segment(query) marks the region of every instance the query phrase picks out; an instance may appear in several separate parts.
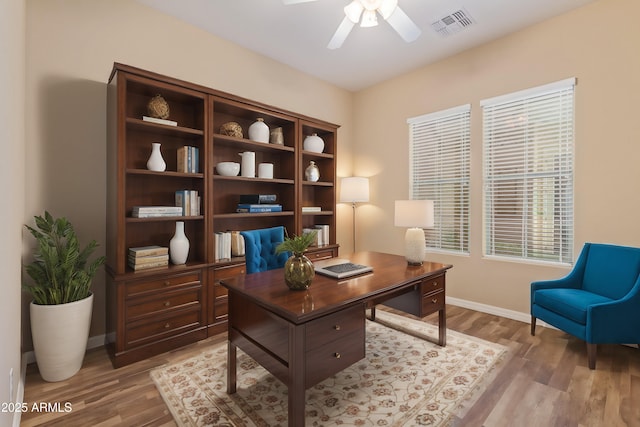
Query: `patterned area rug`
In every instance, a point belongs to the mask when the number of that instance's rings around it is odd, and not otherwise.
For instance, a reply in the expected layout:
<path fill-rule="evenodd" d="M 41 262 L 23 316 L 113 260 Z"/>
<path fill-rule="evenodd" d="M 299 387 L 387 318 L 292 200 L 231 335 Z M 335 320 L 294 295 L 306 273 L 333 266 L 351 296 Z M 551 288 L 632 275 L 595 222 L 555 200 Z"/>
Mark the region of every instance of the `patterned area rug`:
<path fill-rule="evenodd" d="M 451 423 L 455 414 L 460 415 L 497 371 L 496 367 L 505 359 L 508 352 L 506 347 L 451 331 L 447 331 L 447 346 L 443 348 L 429 341 L 437 337 L 437 326 L 378 310 L 375 322 L 366 321 L 366 357 L 333 377 L 327 379 L 306 391 L 306 426 L 445 426 Z M 226 343 L 221 343 L 196 357 L 151 371 L 151 376 L 179 426 L 287 426 L 287 387 L 238 349 L 237 393 L 231 396 L 226 394 Z"/>

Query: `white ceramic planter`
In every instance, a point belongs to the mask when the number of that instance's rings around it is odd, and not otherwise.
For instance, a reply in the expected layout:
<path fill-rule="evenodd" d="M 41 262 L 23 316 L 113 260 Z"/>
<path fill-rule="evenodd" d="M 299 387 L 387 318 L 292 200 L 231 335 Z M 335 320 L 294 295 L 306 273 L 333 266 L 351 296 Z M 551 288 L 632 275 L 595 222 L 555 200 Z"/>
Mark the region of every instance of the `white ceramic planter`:
<path fill-rule="evenodd" d="M 30 309 L 31 329 L 35 355 L 40 374 L 45 381 L 52 382 L 61 381 L 69 378 L 76 374 L 81 368 L 87 346 L 93 306 L 93 293 L 83 300 L 65 304 L 51 305 L 38 305 L 31 302 Z"/>

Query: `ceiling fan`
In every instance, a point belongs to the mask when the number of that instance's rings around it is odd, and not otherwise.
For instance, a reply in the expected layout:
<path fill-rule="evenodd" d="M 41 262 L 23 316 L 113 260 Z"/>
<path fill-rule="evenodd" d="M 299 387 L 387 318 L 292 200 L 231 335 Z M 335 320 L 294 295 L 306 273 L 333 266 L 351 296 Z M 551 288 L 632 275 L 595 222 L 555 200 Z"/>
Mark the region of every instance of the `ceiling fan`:
<path fill-rule="evenodd" d="M 327 47 L 330 49 L 335 49 L 340 48 L 356 23 L 360 22 L 360 27 L 372 27 L 378 24 L 377 17 L 377 13 L 396 30 L 397 33 L 407 42 L 411 42 L 417 39 L 422 32 L 417 26 L 398 5 L 398 0 L 352 0 L 352 2 L 344 7 L 345 17 L 334 34 Z M 283 0 L 283 4 L 287 5 L 310 2 L 315 0 Z"/>

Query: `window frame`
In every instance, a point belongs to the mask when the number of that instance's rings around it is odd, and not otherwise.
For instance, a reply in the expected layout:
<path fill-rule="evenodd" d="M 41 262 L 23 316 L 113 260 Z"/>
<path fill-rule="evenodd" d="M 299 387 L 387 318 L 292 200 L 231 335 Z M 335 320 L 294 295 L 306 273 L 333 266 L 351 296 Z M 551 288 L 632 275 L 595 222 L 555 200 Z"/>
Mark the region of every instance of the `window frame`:
<path fill-rule="evenodd" d="M 552 264 L 565 266 L 573 264 L 575 233 L 575 94 L 576 78 L 570 78 L 549 84 L 481 101 L 483 136 L 482 174 L 483 256 L 487 258 L 532 263 Z M 515 237 L 519 232 L 522 239 L 518 253 Z M 549 124 L 549 119 L 555 120 L 555 124 Z M 513 172 L 518 168 L 522 169 L 520 173 Z M 516 198 L 519 191 L 523 194 Z"/>
<path fill-rule="evenodd" d="M 471 103 L 407 119 L 409 126 L 409 191 L 411 199 L 425 199 L 434 201 L 434 228 L 425 230 L 425 242 L 428 250 L 457 255 L 470 255 L 471 160 Z M 429 165 L 434 166 L 433 170 L 420 169 L 420 164 L 424 156 L 429 156 Z M 457 187 L 456 190 L 442 192 L 444 186 Z"/>

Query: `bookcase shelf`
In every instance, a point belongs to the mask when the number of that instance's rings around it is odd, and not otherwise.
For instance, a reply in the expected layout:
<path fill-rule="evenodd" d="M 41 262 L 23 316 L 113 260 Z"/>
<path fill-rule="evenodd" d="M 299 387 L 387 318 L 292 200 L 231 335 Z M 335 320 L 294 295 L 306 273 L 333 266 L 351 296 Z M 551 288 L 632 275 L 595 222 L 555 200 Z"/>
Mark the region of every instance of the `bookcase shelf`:
<path fill-rule="evenodd" d="M 227 297 L 225 288 L 219 284 L 222 278 L 245 273 L 244 256 L 217 260 L 215 236 L 222 232 L 284 226 L 288 235 L 301 234 L 304 229 L 322 225 L 329 228 L 328 244 L 310 248 L 310 259 L 317 260 L 337 256 L 335 206 L 337 125 L 212 89 L 130 66 L 115 63 L 109 79 L 108 92 L 107 202 L 107 324 L 108 348 L 114 366 L 118 367 L 207 337 L 226 330 Z M 155 245 L 168 247 L 178 221 L 183 222 L 190 249 L 186 264 L 135 271 L 127 265 L 129 248 Z M 132 217 L 134 206 L 174 206 L 176 191 L 196 190 L 200 198 L 200 215 L 142 218 Z M 273 179 L 218 175 L 215 166 L 224 161 L 241 162 L 239 152 L 255 152 L 256 172 L 260 163 L 273 163 Z M 239 197 L 244 194 L 275 194 L 283 212 L 236 213 Z M 280 145 L 249 140 L 248 127 L 261 117 L 270 129 L 281 128 L 284 142 Z M 159 93 L 171 107 L 168 120 L 176 122 L 177 126 L 145 120 L 148 102 Z M 178 152 L 185 146 L 196 147 L 199 153 L 197 173 L 178 172 Z M 146 164 L 151 152 L 152 143 L 160 143 L 167 170 L 160 172 L 147 170 Z M 324 139 L 325 147 L 322 154 L 303 150 L 304 137 L 314 133 Z M 318 182 L 305 181 L 305 169 L 311 160 L 318 165 L 322 179 Z M 239 123 L 243 132 L 242 138 L 220 133 L 222 125 L 229 122 Z M 156 306 L 159 298 L 167 302 L 166 310 L 159 311 L 146 308 Z M 302 206 L 319 206 L 322 210 L 315 212 L 302 212 Z M 171 297 L 180 296 L 175 306 Z M 146 329 L 156 331 L 145 336 Z"/>

